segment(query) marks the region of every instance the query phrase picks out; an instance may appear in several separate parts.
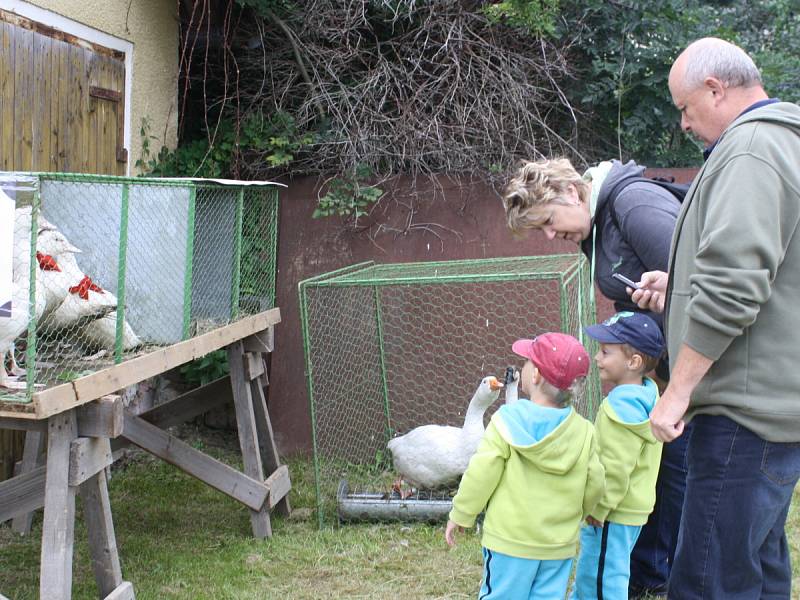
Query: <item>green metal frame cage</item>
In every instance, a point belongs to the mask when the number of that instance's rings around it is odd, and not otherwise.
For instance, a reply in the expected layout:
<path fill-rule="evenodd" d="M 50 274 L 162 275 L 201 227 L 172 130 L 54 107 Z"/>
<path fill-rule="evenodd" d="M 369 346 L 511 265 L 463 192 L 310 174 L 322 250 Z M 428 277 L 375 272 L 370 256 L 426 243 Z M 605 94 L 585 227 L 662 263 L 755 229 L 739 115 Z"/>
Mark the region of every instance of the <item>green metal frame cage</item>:
<path fill-rule="evenodd" d="M 0 388 L 0 401 L 30 403 L 34 392 L 161 346 L 175 343 L 274 306 L 278 225 L 278 194 L 275 184 L 251 185 L 196 179 L 135 178 L 79 174 L 0 172 L 0 191 L 14 203 L 14 287 L 16 311 L 27 311 L 27 326 L 16 342 L 26 348 L 19 356 L 26 389 L 14 393 Z"/>
<path fill-rule="evenodd" d="M 582 327 L 595 321 L 588 262 L 581 254 L 399 264 L 362 263 L 304 280 L 298 285 L 307 382 L 311 413 L 317 502 L 320 527 L 333 515 L 337 484 L 346 479 L 350 489 L 387 490 L 393 475 L 385 444 L 391 438 L 423 424 L 461 425 L 468 403 L 482 377 L 491 373 L 502 378 L 506 365 L 522 366 L 522 360 L 510 351 L 515 339 L 535 336 L 547 331 L 563 331 L 579 337 L 592 355 L 595 345 L 583 335 Z M 574 403 L 578 411 L 592 419 L 602 391 L 594 365 Z M 488 412 L 501 405 L 502 397 Z"/>

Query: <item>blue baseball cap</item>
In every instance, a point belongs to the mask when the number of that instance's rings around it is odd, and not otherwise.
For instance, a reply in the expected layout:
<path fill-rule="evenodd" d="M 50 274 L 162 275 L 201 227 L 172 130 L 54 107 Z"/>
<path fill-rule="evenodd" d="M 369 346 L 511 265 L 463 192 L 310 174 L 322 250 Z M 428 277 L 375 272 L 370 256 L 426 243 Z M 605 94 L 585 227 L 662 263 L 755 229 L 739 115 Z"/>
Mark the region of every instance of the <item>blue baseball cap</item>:
<path fill-rule="evenodd" d="M 625 311 L 617 313 L 602 323 L 589 326 L 585 328 L 586 335 L 601 343 L 618 344 L 626 343 L 635 349 L 651 357 L 659 358 L 665 350 L 665 342 L 664 337 L 657 323 L 649 316 L 640 312 Z"/>

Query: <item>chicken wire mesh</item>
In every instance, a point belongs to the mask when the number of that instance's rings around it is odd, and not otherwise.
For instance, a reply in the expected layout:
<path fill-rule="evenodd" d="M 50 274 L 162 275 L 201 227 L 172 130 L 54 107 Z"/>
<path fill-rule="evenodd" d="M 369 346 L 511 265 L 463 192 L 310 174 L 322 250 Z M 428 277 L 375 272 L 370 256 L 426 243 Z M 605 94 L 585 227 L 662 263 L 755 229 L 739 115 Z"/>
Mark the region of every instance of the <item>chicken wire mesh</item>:
<path fill-rule="evenodd" d="M 0 173 L 0 221 L 4 224 L 0 271 L 0 350 L 3 354 L 0 387 L 0 402 L 29 403 L 36 391 L 66 382 L 162 346 L 175 343 L 274 306 L 278 204 L 276 189 L 268 186 L 224 185 L 207 180 L 177 180 L 46 173 Z"/>
<path fill-rule="evenodd" d="M 337 486 L 345 480 L 351 498 L 392 497 L 390 491 L 394 475 L 386 444 L 392 437 L 424 424 L 462 426 L 470 399 L 484 375 L 496 375 L 501 381 L 506 366 L 524 363 L 511 350 L 512 342 L 521 337 L 532 337 L 547 331 L 564 331 L 580 338 L 592 356 L 596 349 L 581 329 L 594 321 L 588 262 L 582 255 L 572 254 L 501 259 L 395 264 L 363 263 L 308 279 L 298 285 L 311 416 L 318 514 L 321 527 L 336 514 Z M 602 392 L 594 364 L 573 404 L 580 413 L 592 418 Z M 486 419 L 504 401 L 502 396 L 486 411 Z"/>

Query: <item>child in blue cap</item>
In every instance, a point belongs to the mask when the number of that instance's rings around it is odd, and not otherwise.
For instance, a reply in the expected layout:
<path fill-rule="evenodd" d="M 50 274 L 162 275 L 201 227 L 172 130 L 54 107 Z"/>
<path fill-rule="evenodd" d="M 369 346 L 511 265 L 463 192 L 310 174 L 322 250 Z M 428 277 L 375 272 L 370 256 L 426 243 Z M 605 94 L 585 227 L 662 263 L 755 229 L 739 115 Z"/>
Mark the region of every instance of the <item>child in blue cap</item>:
<path fill-rule="evenodd" d="M 614 386 L 598 409 L 595 425 L 599 456 L 606 472 L 606 488 L 602 498 L 586 520 L 588 524 L 581 531 L 579 557 L 572 600 L 627 599 L 630 573 L 630 554 L 655 502 L 655 488 L 663 445 L 656 440 L 650 429 L 649 416 L 659 397 L 658 389 L 654 381 L 644 375 L 656 366 L 665 349 L 664 338 L 656 322 L 645 314 L 626 311 L 618 313 L 602 323 L 585 328 L 586 334 L 600 343 L 600 348 L 594 358 L 602 381 Z"/>

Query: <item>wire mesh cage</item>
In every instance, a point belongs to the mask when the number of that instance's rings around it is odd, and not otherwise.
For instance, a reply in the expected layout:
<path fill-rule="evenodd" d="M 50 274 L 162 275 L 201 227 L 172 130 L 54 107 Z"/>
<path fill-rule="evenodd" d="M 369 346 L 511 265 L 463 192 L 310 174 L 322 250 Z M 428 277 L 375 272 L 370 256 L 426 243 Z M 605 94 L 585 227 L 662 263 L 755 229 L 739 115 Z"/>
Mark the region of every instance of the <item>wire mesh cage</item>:
<path fill-rule="evenodd" d="M 35 391 L 66 382 L 161 346 L 173 344 L 274 306 L 278 202 L 275 186 L 204 180 L 178 180 L 47 173 L 0 173 L 0 222 L 4 223 L 0 261 L 0 350 L 3 354 L 0 402 L 29 404 Z"/>
<path fill-rule="evenodd" d="M 516 258 L 400 264 L 363 263 L 308 279 L 298 284 L 312 427 L 318 513 L 321 526 L 336 513 L 337 486 L 344 480 L 350 497 L 389 498 L 394 474 L 386 442 L 425 423 L 461 427 L 472 395 L 485 375 L 494 375 L 501 379 L 507 365 L 522 366 L 522 360 L 510 351 L 514 340 L 557 330 L 576 335 L 593 355 L 592 341 L 582 335 L 582 327 L 594 321 L 588 263 L 582 255 L 572 254 Z M 591 418 L 602 393 L 594 364 L 574 402 L 577 410 Z M 502 403 L 502 397 L 486 410 L 486 418 Z"/>

